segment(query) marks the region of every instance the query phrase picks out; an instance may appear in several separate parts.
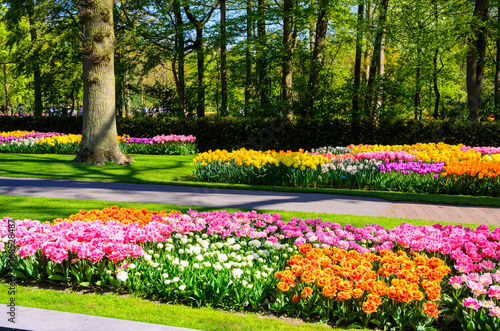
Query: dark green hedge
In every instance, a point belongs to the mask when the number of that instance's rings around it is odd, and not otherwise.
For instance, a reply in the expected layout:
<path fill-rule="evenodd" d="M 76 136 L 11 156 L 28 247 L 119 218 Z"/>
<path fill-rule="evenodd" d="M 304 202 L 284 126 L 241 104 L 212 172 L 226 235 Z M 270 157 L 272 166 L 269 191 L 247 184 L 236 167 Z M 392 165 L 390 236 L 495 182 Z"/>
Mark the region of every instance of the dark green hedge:
<path fill-rule="evenodd" d="M 375 144 L 405 144 L 433 142 L 444 142 L 452 144 L 462 143 L 473 146 L 500 146 L 500 122 L 483 122 L 479 123 L 440 121 L 420 122 L 411 120 L 383 121 L 376 126 L 366 123 L 352 125 L 342 120 L 298 120 L 294 125 L 279 121 L 251 118 L 222 118 L 208 117 L 198 120 L 161 117 L 137 117 L 133 118 L 117 118 L 118 134 L 127 134 L 133 137 L 151 137 L 161 134 L 183 134 L 197 137 L 196 143 L 200 151 L 223 149 L 231 150 L 242 147 L 255 149 L 296 150 L 300 148 L 307 149 L 325 146 L 344 146 L 352 143 Z M 76 117 L 64 117 L 22 118 L 0 117 L 0 131 L 25 130 L 32 130 L 44 132 L 81 133 L 82 118 Z"/>

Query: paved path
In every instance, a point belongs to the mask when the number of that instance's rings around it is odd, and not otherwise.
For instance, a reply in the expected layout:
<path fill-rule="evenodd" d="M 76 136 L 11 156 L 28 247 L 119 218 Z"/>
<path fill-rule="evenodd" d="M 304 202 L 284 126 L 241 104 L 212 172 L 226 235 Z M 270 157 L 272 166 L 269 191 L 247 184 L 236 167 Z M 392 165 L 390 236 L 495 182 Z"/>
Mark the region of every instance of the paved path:
<path fill-rule="evenodd" d="M 494 225 L 500 225 L 500 208 L 439 205 L 401 202 L 391 202 L 379 199 L 350 196 L 306 193 L 294 193 L 221 189 L 215 188 L 136 184 L 59 180 L 0 177 L 0 195 L 27 196 L 79 199 L 125 202 L 146 202 L 165 203 L 189 206 L 202 206 L 220 208 L 230 208 L 261 209 L 315 212 L 372 216 L 380 216 L 437 221 Z"/>
<path fill-rule="evenodd" d="M 36 308 L 31 308 L 19 306 L 15 307 L 13 323 L 7 319 L 13 317 L 9 316 L 9 307 L 2 305 L 0 321 L 0 330 L 14 330 L 25 331 L 29 330 L 38 331 L 126 331 L 197 331 L 192 329 L 173 327 L 155 324 L 125 320 L 95 316 L 81 314 L 62 312 Z"/>

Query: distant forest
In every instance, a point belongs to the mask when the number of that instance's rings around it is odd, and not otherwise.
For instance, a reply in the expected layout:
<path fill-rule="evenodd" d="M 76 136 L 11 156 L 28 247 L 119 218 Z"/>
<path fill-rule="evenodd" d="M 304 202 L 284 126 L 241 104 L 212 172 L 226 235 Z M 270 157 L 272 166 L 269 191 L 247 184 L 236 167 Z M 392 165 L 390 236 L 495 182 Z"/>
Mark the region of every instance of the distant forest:
<path fill-rule="evenodd" d="M 115 0 L 113 16 L 115 39 L 114 66 L 117 113 L 129 113 L 134 108 L 156 106 L 165 108 L 174 116 L 204 116 L 209 114 L 262 117 L 344 118 L 349 121 L 366 120 L 378 121 L 384 117 L 407 119 L 444 118 L 482 120 L 500 119 L 500 0 L 486 0 L 364 0 L 248 0 L 244 1 L 210 0 Z M 5 0 L 0 4 L 0 103 L 4 105 L 24 103 L 27 111 L 39 114 L 47 112 L 50 104 L 68 104 L 78 107 L 82 101 L 82 53 L 81 0 Z"/>

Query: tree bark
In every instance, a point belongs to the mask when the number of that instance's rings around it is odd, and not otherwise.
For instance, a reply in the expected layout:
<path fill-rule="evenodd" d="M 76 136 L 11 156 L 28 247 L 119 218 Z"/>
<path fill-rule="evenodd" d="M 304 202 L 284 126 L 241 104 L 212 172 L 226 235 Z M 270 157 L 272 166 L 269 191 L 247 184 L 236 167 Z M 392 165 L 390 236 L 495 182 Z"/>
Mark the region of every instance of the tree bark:
<path fill-rule="evenodd" d="M 469 117 L 474 121 L 479 121 L 479 111 L 481 107 L 481 102 L 483 83 L 483 79 L 486 49 L 487 33 L 486 23 L 488 18 L 488 0 L 476 0 L 473 17 L 473 22 L 471 27 L 474 35 L 468 38 L 467 67 L 466 83 L 467 87 L 468 103 Z"/>
<path fill-rule="evenodd" d="M 39 53 L 36 45 L 34 45 L 37 39 L 37 30 L 34 26 L 35 24 L 31 13 L 29 18 L 30 26 L 30 35 L 31 41 L 34 46 L 33 57 L 33 65 L 34 89 L 35 105 L 34 112 L 35 116 L 41 116 L 43 112 L 42 87 L 42 82 L 40 66 L 39 62 Z"/>
<path fill-rule="evenodd" d="M 5 107 L 8 107 L 9 103 L 9 90 L 7 72 L 7 65 L 6 63 L 2 63 L 2 67 L 4 79 L 3 83 L 4 93 Z M 6 114 L 10 116 L 12 114 Z"/>
<path fill-rule="evenodd" d="M 284 17 L 283 42 L 284 52 L 282 60 L 282 98 L 284 109 L 284 113 L 290 122 L 293 120 L 292 99 L 292 82 L 293 76 L 292 57 L 293 49 L 292 26 L 292 22 L 293 0 L 284 0 Z"/>
<path fill-rule="evenodd" d="M 82 134 L 81 148 L 74 161 L 85 163 L 92 162 L 97 165 L 103 165 L 108 161 L 124 164 L 134 162 L 131 158 L 120 151 L 118 143 L 116 126 L 115 105 L 114 46 L 115 42 L 113 26 L 113 0 L 80 0 L 79 16 L 83 31 L 82 49 L 83 67 L 83 104 L 84 108 Z"/>
<path fill-rule="evenodd" d="M 363 84 L 367 85 L 369 78 L 370 59 L 369 52 L 370 43 L 369 41 L 371 37 L 371 28 L 373 13 L 373 9 L 372 2 L 373 1 L 369 0 L 367 2 L 367 6 L 365 14 L 367 33 L 367 41 L 365 50 L 364 55 L 364 61 L 365 65 L 364 72 L 364 80 Z"/>
<path fill-rule="evenodd" d="M 384 34 L 386 17 L 389 0 L 381 0 L 380 7 L 377 31 L 374 43 L 374 48 L 371 60 L 369 71 L 368 88 L 366 100 L 365 105 L 365 109 L 366 113 L 371 114 L 372 120 L 376 120 L 372 116 L 376 113 L 372 111 L 372 102 L 374 90 L 375 81 L 377 77 L 377 70 L 380 64 L 380 57 L 382 45 Z"/>
<path fill-rule="evenodd" d="M 414 105 L 414 112 L 415 120 L 419 119 L 420 120 L 422 119 L 422 115 L 421 102 L 422 98 L 421 81 L 421 76 L 422 68 L 420 64 L 421 63 L 418 63 L 416 69 L 415 84 Z M 420 55 L 420 51 L 419 49 L 417 57 L 421 56 Z"/>
<path fill-rule="evenodd" d="M 227 114 L 227 107 L 228 109 L 227 100 L 227 80 L 226 57 L 226 50 L 227 52 L 226 45 L 226 0 L 220 0 L 221 22 L 221 107 L 223 112 Z"/>
<path fill-rule="evenodd" d="M 176 82 L 177 92 L 178 97 L 179 101 L 178 116 L 184 116 L 185 108 L 185 88 L 184 57 L 184 36 L 183 23 L 180 6 L 180 0 L 173 0 L 173 6 L 175 19 L 176 41 L 176 51 L 178 67 L 178 73 Z"/>
<path fill-rule="evenodd" d="M 362 47 L 363 33 L 363 29 L 362 25 L 364 17 L 364 4 L 358 4 L 357 31 L 356 45 L 355 66 L 354 71 L 353 102 L 353 109 L 352 116 L 353 122 L 358 122 L 360 118 L 359 101 L 359 91 L 361 76 Z"/>
<path fill-rule="evenodd" d="M 252 42 L 252 30 L 253 24 L 251 16 L 252 12 L 252 0 L 247 0 L 246 17 L 246 38 L 247 38 L 246 42 L 245 65 L 245 93 L 244 98 L 245 98 L 244 102 L 245 106 L 245 116 L 250 114 L 250 99 L 251 95 L 250 94 L 252 82 L 251 83 L 252 73 L 251 48 Z"/>
<path fill-rule="evenodd" d="M 438 71 L 437 66 L 438 52 L 438 48 L 436 48 L 433 59 L 433 85 L 435 96 L 434 113 L 433 117 L 434 119 L 438 119 L 439 115 L 439 111 L 440 97 L 441 97 L 438 86 Z"/>
<path fill-rule="evenodd" d="M 312 119 L 314 112 L 316 95 L 318 91 L 316 91 L 320 73 L 322 61 L 324 44 L 325 43 L 328 26 L 329 4 L 329 0 L 319 0 L 318 3 L 319 8 L 318 11 L 318 18 L 316 26 L 314 49 L 312 54 L 311 65 L 308 87 L 309 98 L 308 103 L 308 116 Z"/>
<path fill-rule="evenodd" d="M 378 86 L 376 106 L 374 110 L 374 113 L 373 118 L 374 122 L 378 122 L 379 116 L 380 118 L 380 113 L 383 106 L 383 87 L 385 68 L 385 39 L 383 36 L 380 51 L 379 66 L 377 80 L 378 78 Z"/>
<path fill-rule="evenodd" d="M 260 100 L 260 104 L 263 112 L 266 113 L 269 107 L 269 91 L 268 84 L 267 61 L 266 21 L 265 17 L 266 9 L 266 0 L 258 0 L 257 13 L 258 13 L 257 24 L 258 45 L 257 54 L 257 67 L 259 88 Z"/>
<path fill-rule="evenodd" d="M 205 73 L 204 60 L 205 62 L 203 39 L 203 29 L 204 25 L 208 22 L 212 14 L 216 7 L 212 7 L 208 14 L 201 20 L 196 18 L 192 13 L 188 5 L 184 7 L 186 15 L 196 30 L 196 39 L 194 44 L 194 48 L 197 53 L 197 69 L 198 81 L 197 104 L 197 114 L 198 118 L 205 117 L 205 92 L 206 88 L 205 79 Z"/>
<path fill-rule="evenodd" d="M 197 52 L 197 70 L 198 80 L 197 103 L 197 114 L 198 118 L 205 117 L 205 91 L 206 87 L 205 80 L 205 69 L 204 64 L 205 56 L 204 58 L 203 35 L 203 27 L 197 24 L 196 29 L 196 40 L 197 48 L 196 46 Z"/>
<path fill-rule="evenodd" d="M 498 112 L 500 109 L 500 33 L 498 32 L 497 31 L 496 46 L 496 55 L 495 78 L 495 83 L 494 87 L 495 99 L 495 108 Z M 500 26 L 500 7 L 499 5 L 498 10 L 497 24 Z M 495 114 L 495 120 L 498 121 L 500 120 L 500 114 L 496 113 L 498 114 Z"/>

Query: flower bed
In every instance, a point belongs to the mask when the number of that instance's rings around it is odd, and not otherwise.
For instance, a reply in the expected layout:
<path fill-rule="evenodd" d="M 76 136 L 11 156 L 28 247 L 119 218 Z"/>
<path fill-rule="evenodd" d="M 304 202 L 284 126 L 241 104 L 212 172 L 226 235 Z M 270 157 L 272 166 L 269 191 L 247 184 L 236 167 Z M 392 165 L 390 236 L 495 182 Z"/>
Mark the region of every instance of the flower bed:
<path fill-rule="evenodd" d="M 421 193 L 458 194 L 480 196 L 500 196 L 500 181 L 496 179 L 500 172 L 500 148 L 488 147 L 470 147 L 462 145 L 448 145 L 441 143 L 392 146 L 366 145 L 339 147 L 324 147 L 308 152 L 303 151 L 295 152 L 271 151 L 261 152 L 243 149 L 231 152 L 217 150 L 201 153 L 194 160 L 196 177 L 202 181 L 241 183 L 255 185 L 268 185 L 370 189 Z"/>
<path fill-rule="evenodd" d="M 343 325 L 375 326 L 384 329 L 420 329 L 430 326 L 438 328 L 455 327 L 466 330 L 494 330 L 500 328 L 500 227 L 492 231 L 486 226 L 480 226 L 475 230 L 457 225 L 414 226 L 406 223 L 389 230 L 375 224 L 359 228 L 324 222 L 319 219 L 295 219 L 285 223 L 279 215 L 259 214 L 255 212 L 228 213 L 224 211 L 198 213 L 158 212 L 113 207 L 102 210 L 85 211 L 51 223 L 4 218 L 0 223 L 0 274 L 4 279 L 9 273 L 9 260 L 5 258 L 14 247 L 16 251 L 14 268 L 18 279 L 59 282 L 80 286 L 111 286 L 147 297 L 197 306 L 210 306 L 233 310 L 269 310 L 290 315 L 319 318 Z M 9 242 L 9 230 L 15 232 L 16 246 Z"/>
<path fill-rule="evenodd" d="M 42 153 L 65 154 L 78 154 L 80 147 L 81 135 L 65 134 L 52 132 L 46 133 L 40 132 L 14 131 L 12 132 L 0 132 L 0 152 L 7 153 Z M 128 136 L 118 136 L 120 149 L 125 153 L 134 154 L 154 154 L 167 155 L 180 154 L 184 155 L 196 153 L 195 137 L 191 136 L 175 135 L 159 135 L 152 138 L 132 138 Z"/>

